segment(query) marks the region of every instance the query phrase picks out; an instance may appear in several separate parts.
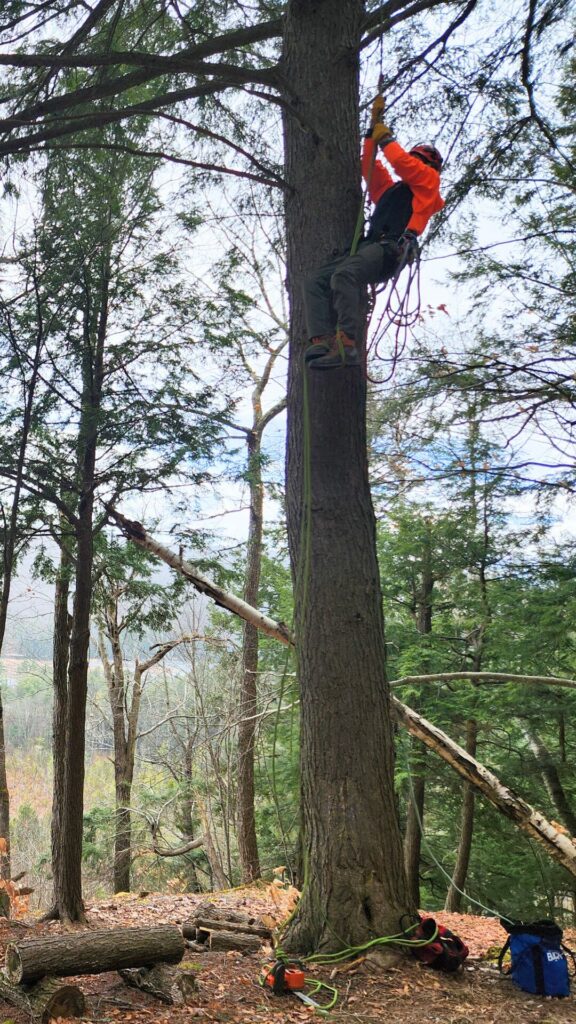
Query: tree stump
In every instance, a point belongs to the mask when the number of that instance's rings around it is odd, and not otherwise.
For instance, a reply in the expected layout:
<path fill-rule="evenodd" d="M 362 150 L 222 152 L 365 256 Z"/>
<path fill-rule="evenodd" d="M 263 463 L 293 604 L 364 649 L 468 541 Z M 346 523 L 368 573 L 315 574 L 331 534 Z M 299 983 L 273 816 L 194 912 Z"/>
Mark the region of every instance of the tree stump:
<path fill-rule="evenodd" d="M 33 1019 L 45 1024 L 54 1018 L 79 1018 L 83 1016 L 86 1008 L 84 995 L 76 985 L 63 984 L 59 978 L 44 978 L 35 985 L 25 986 L 14 986 L 0 971 L 0 997 L 30 1015 Z"/>
<path fill-rule="evenodd" d="M 168 1005 L 186 1005 L 189 999 L 197 990 L 196 980 L 193 971 L 172 967 L 162 964 L 158 964 L 150 968 L 124 969 L 119 971 L 120 976 L 126 984 L 146 992 Z"/>
<path fill-rule="evenodd" d="M 131 928 L 95 931 L 46 937 L 9 944 L 6 950 L 6 975 L 12 983 L 31 983 L 47 975 L 62 976 L 85 974 L 95 974 L 123 968 L 149 966 L 159 962 L 176 963 L 181 960 L 185 949 L 184 939 L 179 928 L 171 924 L 148 928 Z"/>

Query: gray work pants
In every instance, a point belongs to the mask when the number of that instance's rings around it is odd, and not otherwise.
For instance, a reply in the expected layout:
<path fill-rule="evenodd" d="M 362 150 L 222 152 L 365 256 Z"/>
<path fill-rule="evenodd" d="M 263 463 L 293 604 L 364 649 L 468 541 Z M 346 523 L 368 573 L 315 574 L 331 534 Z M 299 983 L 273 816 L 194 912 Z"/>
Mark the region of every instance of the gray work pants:
<path fill-rule="evenodd" d="M 361 241 L 355 255 L 344 254 L 324 265 L 310 275 L 304 282 L 304 297 L 306 324 L 308 338 L 334 334 L 337 327 L 352 339 L 358 339 L 362 334 L 360 321 L 362 290 L 366 285 L 380 283 L 390 278 L 394 273 L 398 264 L 399 253 L 398 246 L 393 242 L 380 243 Z"/>

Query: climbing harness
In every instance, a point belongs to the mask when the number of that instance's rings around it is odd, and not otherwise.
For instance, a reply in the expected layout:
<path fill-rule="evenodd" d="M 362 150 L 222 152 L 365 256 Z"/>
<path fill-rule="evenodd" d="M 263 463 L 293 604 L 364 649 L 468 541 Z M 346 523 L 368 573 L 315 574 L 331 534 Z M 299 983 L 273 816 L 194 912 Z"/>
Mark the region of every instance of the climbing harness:
<path fill-rule="evenodd" d="M 411 329 L 421 317 L 420 264 L 420 251 L 416 233 L 407 228 L 398 240 L 386 241 L 380 244 L 392 245 L 398 249 L 398 259 L 393 275 L 380 286 L 371 288 L 368 306 L 367 328 L 369 329 L 378 296 L 387 292 L 384 308 L 380 315 L 371 339 L 366 345 L 365 374 L 370 382 L 379 384 L 388 383 L 394 375 L 397 364 L 406 346 Z M 377 150 L 374 146 L 360 205 L 349 255 L 355 255 L 362 237 L 365 219 L 365 207 L 370 188 Z M 371 126 L 382 122 L 384 114 L 384 100 L 383 93 L 384 79 L 381 65 L 377 93 L 372 105 Z M 374 362 L 391 364 L 387 375 L 383 377 L 370 376 L 367 369 L 369 355 Z M 392 356 L 386 356 L 379 350 L 391 326 L 395 328 Z M 344 348 L 337 328 L 336 339 L 339 354 L 344 366 L 345 362 Z M 434 147 L 421 145 L 410 152 L 433 151 L 441 159 Z M 406 269 L 408 273 L 400 287 L 399 281 Z M 415 300 L 411 297 L 415 286 L 416 292 Z"/>
<path fill-rule="evenodd" d="M 469 948 L 457 935 L 442 925 L 438 925 L 432 917 L 422 918 L 414 933 L 414 938 L 427 940 L 424 945 L 414 947 L 413 952 L 417 959 L 436 970 L 441 970 L 448 973 L 453 973 L 460 968 L 469 954 Z"/>

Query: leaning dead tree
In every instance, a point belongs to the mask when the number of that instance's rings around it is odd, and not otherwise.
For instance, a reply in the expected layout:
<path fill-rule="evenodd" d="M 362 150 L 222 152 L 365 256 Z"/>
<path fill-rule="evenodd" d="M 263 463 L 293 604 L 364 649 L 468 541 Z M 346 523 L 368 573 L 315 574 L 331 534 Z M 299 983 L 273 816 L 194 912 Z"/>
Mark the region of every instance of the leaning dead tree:
<path fill-rule="evenodd" d="M 398 718 L 410 732 L 441 757 L 463 778 L 478 790 L 499 810 L 525 832 L 545 846 L 549 854 L 576 877 L 576 845 L 571 839 L 553 826 L 544 816 L 506 786 L 490 771 L 444 733 L 410 708 L 393 698 Z"/>
<path fill-rule="evenodd" d="M 455 771 L 478 790 L 499 810 L 523 831 L 540 843 L 550 856 L 576 877 L 576 844 L 556 828 L 544 816 L 506 786 L 490 771 L 434 725 L 392 696 L 399 723 L 445 761 Z M 285 624 L 275 621 L 198 574 L 194 566 L 155 541 L 139 522 L 131 521 L 110 507 L 109 513 L 130 540 L 154 554 L 184 576 L 201 592 L 211 596 L 219 606 L 258 626 L 262 631 L 287 645 L 292 645 L 294 640 Z M 464 672 L 425 676 L 415 676 L 392 681 L 391 685 L 412 684 L 469 679 L 479 682 L 513 683 L 561 686 L 576 688 L 576 681 L 553 677 L 535 677 L 502 673 L 474 673 Z"/>

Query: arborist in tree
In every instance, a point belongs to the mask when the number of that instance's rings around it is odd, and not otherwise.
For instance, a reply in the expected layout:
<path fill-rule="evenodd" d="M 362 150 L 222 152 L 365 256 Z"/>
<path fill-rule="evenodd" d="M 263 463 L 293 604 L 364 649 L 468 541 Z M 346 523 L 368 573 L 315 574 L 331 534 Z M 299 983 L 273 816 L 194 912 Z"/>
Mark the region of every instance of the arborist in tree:
<path fill-rule="evenodd" d="M 443 160 L 437 149 L 431 144 L 418 144 L 407 153 L 395 139 L 391 130 L 383 122 L 384 98 L 379 94 L 372 106 L 371 126 L 365 138 L 362 156 L 362 171 L 369 197 L 375 205 L 366 235 L 357 245 L 318 269 L 304 283 L 306 325 L 310 344 L 305 353 L 305 362 L 315 371 L 360 365 L 356 341 L 362 333 L 361 314 L 362 287 L 388 281 L 418 254 L 417 241 L 432 215 L 442 209 L 444 202 L 440 194 L 440 176 Z M 395 181 L 382 161 L 376 158 L 377 146 L 382 148 L 384 156 L 400 179 Z"/>

